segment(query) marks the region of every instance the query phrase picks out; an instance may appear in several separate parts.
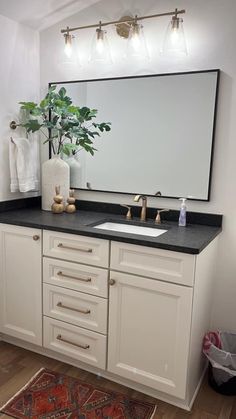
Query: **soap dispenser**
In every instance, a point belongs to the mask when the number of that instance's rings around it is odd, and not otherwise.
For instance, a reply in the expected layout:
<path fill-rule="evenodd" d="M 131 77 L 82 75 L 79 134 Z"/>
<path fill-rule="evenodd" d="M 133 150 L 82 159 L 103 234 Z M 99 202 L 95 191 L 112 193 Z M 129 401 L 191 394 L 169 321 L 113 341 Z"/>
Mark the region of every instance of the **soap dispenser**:
<path fill-rule="evenodd" d="M 178 225 L 184 227 L 186 226 L 186 200 L 188 199 L 184 198 L 180 198 L 181 203 L 179 219 Z"/>

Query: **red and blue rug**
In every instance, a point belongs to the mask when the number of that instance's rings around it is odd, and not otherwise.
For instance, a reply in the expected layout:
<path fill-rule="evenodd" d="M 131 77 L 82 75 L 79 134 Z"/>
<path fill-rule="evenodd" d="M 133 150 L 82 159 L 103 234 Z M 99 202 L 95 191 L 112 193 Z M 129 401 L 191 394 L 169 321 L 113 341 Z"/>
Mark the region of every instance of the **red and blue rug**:
<path fill-rule="evenodd" d="M 0 412 L 17 419 L 22 419 L 26 418 L 35 419 L 150 419 L 154 417 L 156 406 L 152 404 L 133 399 L 119 393 L 96 387 L 83 381 L 46 369 L 41 369 L 30 381 L 27 385 L 23 388 L 4 405 L 0 410 Z"/>

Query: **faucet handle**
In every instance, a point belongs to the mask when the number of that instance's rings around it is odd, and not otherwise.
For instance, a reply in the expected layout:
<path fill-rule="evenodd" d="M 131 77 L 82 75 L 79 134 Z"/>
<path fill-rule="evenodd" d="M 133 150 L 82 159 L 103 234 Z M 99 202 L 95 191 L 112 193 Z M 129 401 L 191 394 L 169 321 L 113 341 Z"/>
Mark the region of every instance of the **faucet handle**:
<path fill-rule="evenodd" d="M 155 220 L 156 225 L 157 224 L 161 224 L 161 217 L 160 213 L 164 212 L 168 212 L 170 210 L 168 209 L 161 209 L 163 210 L 158 210 L 157 213 Z"/>
<path fill-rule="evenodd" d="M 128 209 L 127 213 L 126 214 L 126 218 L 127 220 L 131 220 L 132 218 L 132 216 L 131 209 L 132 211 L 131 207 L 125 204 L 120 204 L 120 206 L 121 206 Z"/>

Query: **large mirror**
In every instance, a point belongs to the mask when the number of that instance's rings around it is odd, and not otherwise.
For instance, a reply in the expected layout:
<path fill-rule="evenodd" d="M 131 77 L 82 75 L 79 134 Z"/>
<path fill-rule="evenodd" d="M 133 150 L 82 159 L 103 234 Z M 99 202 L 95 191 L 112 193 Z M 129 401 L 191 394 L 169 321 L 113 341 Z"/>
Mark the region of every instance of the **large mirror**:
<path fill-rule="evenodd" d="M 62 83 L 50 83 L 66 88 L 68 94 L 78 106 L 87 106 L 98 110 L 97 121 L 111 122 L 112 130 L 108 133 L 104 133 L 96 142 L 95 146 L 98 150 L 93 157 L 84 152 L 80 152 L 77 157 L 79 162 L 77 176 L 73 176 L 73 188 L 122 193 L 140 193 L 148 195 L 157 195 L 165 197 L 186 197 L 197 200 L 209 200 L 216 107 L 219 76 L 219 69 L 193 72 L 83 81 L 77 81 Z"/>

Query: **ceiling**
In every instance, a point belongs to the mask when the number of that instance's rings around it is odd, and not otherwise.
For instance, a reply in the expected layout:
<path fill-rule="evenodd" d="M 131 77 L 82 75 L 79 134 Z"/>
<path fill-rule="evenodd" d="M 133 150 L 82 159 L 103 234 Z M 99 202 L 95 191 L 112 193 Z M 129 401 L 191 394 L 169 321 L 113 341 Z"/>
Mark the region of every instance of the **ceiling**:
<path fill-rule="evenodd" d="M 43 30 L 68 17 L 94 4 L 99 2 L 99 0 L 19 0 L 0 0 L 0 14 L 37 30 Z"/>

